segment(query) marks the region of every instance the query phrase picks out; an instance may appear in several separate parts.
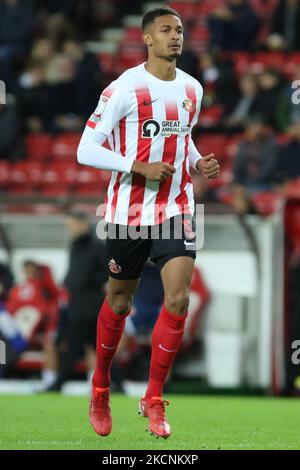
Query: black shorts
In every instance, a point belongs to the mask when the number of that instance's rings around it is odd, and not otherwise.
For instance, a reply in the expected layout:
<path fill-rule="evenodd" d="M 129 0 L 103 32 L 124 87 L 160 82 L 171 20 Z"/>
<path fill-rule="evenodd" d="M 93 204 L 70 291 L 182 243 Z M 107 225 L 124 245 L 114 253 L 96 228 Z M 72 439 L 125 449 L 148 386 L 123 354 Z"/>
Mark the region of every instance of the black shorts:
<path fill-rule="evenodd" d="M 108 275 L 116 279 L 125 280 L 135 279 L 139 278 L 145 264 L 149 257 L 158 267 L 161 270 L 165 263 L 171 259 L 180 256 L 186 256 L 196 259 L 196 237 L 194 220 L 190 217 L 178 215 L 159 225 L 134 227 L 116 224 L 108 223 L 106 227 L 107 232 L 106 247 L 106 259 L 108 270 Z"/>

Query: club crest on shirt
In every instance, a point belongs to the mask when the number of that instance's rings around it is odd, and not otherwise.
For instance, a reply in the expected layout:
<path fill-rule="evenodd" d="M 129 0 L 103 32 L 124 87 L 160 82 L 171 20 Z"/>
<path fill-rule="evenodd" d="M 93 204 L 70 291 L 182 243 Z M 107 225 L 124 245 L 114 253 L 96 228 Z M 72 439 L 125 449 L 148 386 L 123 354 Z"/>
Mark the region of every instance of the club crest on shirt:
<path fill-rule="evenodd" d="M 111 259 L 108 263 L 108 265 L 109 271 L 115 274 L 117 274 L 121 272 L 122 270 L 122 268 L 118 265 L 114 259 Z"/>
<path fill-rule="evenodd" d="M 195 109 L 195 105 L 191 99 L 185 99 L 182 104 L 182 107 L 188 112 L 193 112 Z"/>

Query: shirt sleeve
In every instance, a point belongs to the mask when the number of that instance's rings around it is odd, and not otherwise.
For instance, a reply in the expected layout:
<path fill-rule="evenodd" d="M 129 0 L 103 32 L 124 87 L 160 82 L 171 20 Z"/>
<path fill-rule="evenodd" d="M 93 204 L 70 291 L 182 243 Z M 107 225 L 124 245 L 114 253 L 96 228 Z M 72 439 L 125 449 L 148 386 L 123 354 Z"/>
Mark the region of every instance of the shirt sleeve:
<path fill-rule="evenodd" d="M 104 134 L 108 137 L 116 125 L 128 112 L 128 92 L 119 80 L 111 83 L 102 93 L 97 106 L 93 114 L 92 114 L 87 122 L 87 126 L 94 129 L 100 133 Z"/>
<path fill-rule="evenodd" d="M 202 159 L 202 157 L 200 153 L 198 151 L 191 137 L 190 136 L 189 141 L 188 156 L 189 162 L 189 166 L 193 168 L 195 171 L 200 173 L 198 169 L 197 168 L 197 164 L 200 159 Z"/>
<path fill-rule="evenodd" d="M 94 129 L 91 129 L 90 126 L 86 126 L 81 139 L 77 152 L 77 159 L 79 163 L 97 168 L 99 169 L 129 173 L 136 158 L 131 158 L 125 157 L 104 147 L 103 144 L 106 139 L 106 135 Z"/>

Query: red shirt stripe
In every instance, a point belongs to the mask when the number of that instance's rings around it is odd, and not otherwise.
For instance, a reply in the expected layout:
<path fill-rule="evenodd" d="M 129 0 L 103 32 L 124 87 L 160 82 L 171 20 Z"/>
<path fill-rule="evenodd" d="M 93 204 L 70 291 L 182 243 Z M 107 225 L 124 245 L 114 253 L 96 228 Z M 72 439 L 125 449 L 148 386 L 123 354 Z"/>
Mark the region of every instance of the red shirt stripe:
<path fill-rule="evenodd" d="M 161 182 L 159 187 L 159 191 L 156 198 L 155 205 L 155 224 L 159 224 L 163 223 L 166 219 L 166 215 L 165 211 L 167 204 L 172 182 L 173 178 L 174 177 L 170 176 L 165 181 Z M 162 160 L 164 162 L 174 165 L 176 157 L 177 145 L 177 139 L 178 137 L 175 133 L 170 136 L 165 138 Z M 178 109 L 176 103 L 166 103 L 166 120 L 179 121 L 178 113 Z"/>
<path fill-rule="evenodd" d="M 177 203 L 182 213 L 186 212 L 186 208 L 188 204 L 188 197 L 186 192 L 185 187 L 188 182 L 191 182 L 191 178 L 187 170 L 188 147 L 189 145 L 189 135 L 186 135 L 185 140 L 185 158 L 183 163 L 182 174 L 182 178 L 180 186 L 180 192 L 176 199 L 176 203 Z M 189 123 L 191 126 L 196 110 L 196 92 L 194 86 L 186 86 L 186 90 L 187 98 L 191 100 L 193 104 L 193 109 L 190 113 L 189 118 Z M 190 213 L 189 209 L 187 212 Z"/>
<path fill-rule="evenodd" d="M 118 196 L 118 194 L 120 186 L 120 181 L 123 173 L 119 171 L 113 188 L 113 195 L 111 207 L 112 211 L 112 221 L 114 224 L 115 218 L 116 208 Z M 122 118 L 119 123 L 120 141 L 120 151 L 121 155 L 125 156 L 126 152 L 126 118 Z"/>
<path fill-rule="evenodd" d="M 152 140 L 151 138 L 143 138 L 142 134 L 143 130 L 142 128 L 145 120 L 149 119 L 153 119 L 153 110 L 151 102 L 152 100 L 148 87 L 136 90 L 135 89 L 138 107 L 138 132 L 137 153 L 136 160 L 143 162 L 149 162 Z M 132 213 L 128 215 L 128 225 L 140 225 L 142 208 L 146 184 L 146 178 L 141 175 L 133 174 L 129 206 L 129 211 L 132 210 Z M 139 210 L 134 210 L 139 207 Z"/>

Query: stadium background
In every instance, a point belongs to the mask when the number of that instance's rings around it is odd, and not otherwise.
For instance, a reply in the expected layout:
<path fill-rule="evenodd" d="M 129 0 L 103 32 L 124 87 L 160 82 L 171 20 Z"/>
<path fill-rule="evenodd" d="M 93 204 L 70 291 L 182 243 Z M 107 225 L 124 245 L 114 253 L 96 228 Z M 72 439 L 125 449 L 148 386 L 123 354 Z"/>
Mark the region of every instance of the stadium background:
<path fill-rule="evenodd" d="M 0 105 L 0 261 L 9 264 L 17 282 L 22 280 L 22 262 L 29 257 L 49 266 L 57 283 L 63 282 L 68 263 L 67 236 L 64 225 L 64 214 L 73 208 L 88 212 L 96 225 L 96 207 L 103 201 L 109 178 L 109 173 L 76 164 L 76 150 L 85 121 L 94 109 L 102 89 L 126 69 L 144 61 L 147 53 L 141 41 L 140 21 L 142 13 L 153 6 L 168 5 L 180 13 L 185 26 L 185 52 L 177 65 L 200 80 L 205 89 L 200 120 L 194 131 L 194 140 L 201 154 L 214 152 L 221 165 L 221 176 L 210 183 L 193 173 L 196 202 L 205 204 L 205 241 L 197 261 L 211 294 L 211 299 L 202 319 L 199 334 L 200 348 L 189 361 L 177 366 L 170 391 L 194 392 L 299 395 L 300 366 L 292 363 L 292 343 L 300 337 L 298 283 L 300 232 L 300 165 L 300 106 L 292 102 L 292 82 L 300 78 L 299 23 L 295 22 L 297 34 L 284 40 L 278 33 L 275 22 L 283 2 L 275 0 L 253 0 L 249 1 L 254 20 L 243 41 L 238 39 L 225 48 L 211 22 L 214 12 L 227 2 L 220 0 L 157 2 L 110 0 L 22 1 L 0 0 L 0 11 L 5 12 L 5 4 L 18 4 L 16 18 L 0 16 L 0 79 L 6 84 L 6 105 Z M 259 181 L 249 190 L 246 180 L 238 181 L 237 160 L 241 143 L 247 141 L 254 120 L 264 126 L 275 143 L 272 170 L 266 181 Z M 42 357 L 25 352 L 18 362 L 0 390 L 11 393 L 17 382 L 18 390 L 28 393 L 28 387 L 11 379 L 38 378 Z M 237 120 L 238 106 L 247 93 L 242 83 L 246 76 L 255 90 L 251 96 L 251 105 Z"/>

